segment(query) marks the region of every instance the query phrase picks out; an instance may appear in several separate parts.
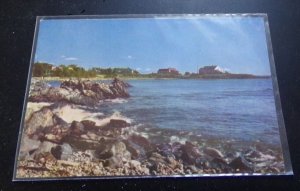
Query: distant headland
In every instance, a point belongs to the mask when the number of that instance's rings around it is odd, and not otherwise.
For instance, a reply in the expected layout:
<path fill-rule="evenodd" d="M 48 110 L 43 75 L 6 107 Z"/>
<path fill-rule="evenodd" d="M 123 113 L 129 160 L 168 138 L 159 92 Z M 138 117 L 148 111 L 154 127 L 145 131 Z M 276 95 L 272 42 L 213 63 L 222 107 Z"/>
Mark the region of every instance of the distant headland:
<path fill-rule="evenodd" d="M 33 65 L 32 76 L 37 77 L 48 79 L 52 79 L 57 80 L 67 78 L 77 78 L 100 79 L 111 79 L 116 77 L 128 79 L 192 79 L 247 79 L 266 78 L 270 78 L 270 76 L 264 75 L 265 76 L 251 74 L 231 73 L 227 71 L 216 65 L 211 65 L 202 67 L 198 69 L 196 73 L 189 72 L 181 73 L 175 68 L 161 68 L 154 72 L 146 74 L 143 74 L 136 70 L 132 69 L 128 67 L 112 68 L 106 68 L 94 67 L 90 69 L 86 69 L 77 65 L 64 65 L 56 66 L 51 64 L 38 62 Z"/>

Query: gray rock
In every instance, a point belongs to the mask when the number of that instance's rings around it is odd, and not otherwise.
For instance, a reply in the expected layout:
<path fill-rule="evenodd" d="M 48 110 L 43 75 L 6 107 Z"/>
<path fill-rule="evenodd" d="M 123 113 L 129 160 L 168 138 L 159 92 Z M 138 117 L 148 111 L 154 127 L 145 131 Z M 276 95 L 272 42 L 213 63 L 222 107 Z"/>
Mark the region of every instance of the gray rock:
<path fill-rule="evenodd" d="M 141 146 L 129 140 L 127 140 L 123 142 L 126 144 L 127 151 L 128 150 L 131 154 L 132 159 L 135 159 L 142 160 L 146 158 L 146 152 L 147 152 L 144 147 Z"/>
<path fill-rule="evenodd" d="M 77 121 L 73 121 L 70 127 L 71 134 L 75 136 L 79 136 L 85 133 L 86 133 L 84 125 L 82 123 Z"/>
<path fill-rule="evenodd" d="M 32 157 L 36 160 L 38 160 L 42 157 L 49 155 L 52 155 L 51 150 L 54 148 L 58 146 L 58 144 L 51 142 L 47 141 L 43 141 L 39 146 L 38 149 L 37 149 L 32 153 Z"/>
<path fill-rule="evenodd" d="M 20 147 L 19 158 L 21 160 L 28 159 L 32 158 L 30 157 L 33 152 L 38 149 L 41 143 L 40 141 L 36 140 L 30 139 L 28 136 L 24 135 L 21 141 Z"/>
<path fill-rule="evenodd" d="M 34 112 L 30 118 L 25 124 L 25 135 L 32 139 L 41 140 L 41 141 L 45 140 L 50 141 L 57 143 L 61 143 L 62 139 L 69 133 L 69 125 L 62 119 L 52 112 L 52 110 L 51 106 L 46 106 L 44 107 L 38 111 Z"/>
<path fill-rule="evenodd" d="M 34 79 L 31 80 L 30 93 L 32 92 L 39 91 L 49 88 L 50 86 L 49 84 L 43 81 L 39 81 Z"/>
<path fill-rule="evenodd" d="M 208 165 L 209 163 L 209 167 L 216 169 L 219 169 L 220 171 L 225 173 L 230 172 L 230 168 L 226 161 L 224 159 L 220 158 L 216 158 L 212 159 L 211 161 L 209 161 Z"/>
<path fill-rule="evenodd" d="M 57 145 L 56 147 L 52 147 L 51 150 L 51 154 L 57 159 L 63 160 L 67 160 L 72 155 L 73 151 L 73 150 L 69 144 L 65 143 L 61 145 Z"/>
<path fill-rule="evenodd" d="M 182 152 L 182 159 L 185 163 L 193 165 L 196 164 L 196 159 L 201 156 L 200 152 L 197 146 L 188 141 L 187 140 L 184 146 L 183 144 L 181 148 Z"/>
<path fill-rule="evenodd" d="M 129 84 L 126 83 L 117 78 L 115 78 L 112 83 L 112 86 L 109 88 L 114 92 L 115 96 L 120 97 L 126 98 L 130 96 L 129 95 L 126 89 L 128 86 L 129 88 Z"/>
<path fill-rule="evenodd" d="M 125 121 L 126 120 L 116 119 L 111 119 L 109 124 L 107 125 L 114 128 L 125 128 L 129 126 L 130 124 Z"/>
<path fill-rule="evenodd" d="M 31 136 L 40 132 L 42 132 L 45 127 L 55 126 L 55 120 L 53 119 L 54 115 L 50 108 L 49 107 L 45 107 L 40 110 L 36 112 L 33 113 L 31 117 L 27 122 L 25 125 L 25 131 L 26 135 Z"/>
<path fill-rule="evenodd" d="M 160 154 L 156 152 L 154 152 L 154 154 L 153 152 L 149 158 L 149 161 L 152 163 L 157 165 L 158 164 L 165 164 L 166 162 L 166 157 L 165 157 Z"/>
<path fill-rule="evenodd" d="M 105 166 L 114 167 L 121 167 L 123 163 L 123 161 L 130 160 L 131 160 L 131 156 L 130 152 L 126 149 L 126 145 L 123 142 L 119 141 L 116 141 L 112 142 L 101 142 L 103 143 L 100 147 L 96 149 L 95 153 L 96 157 L 100 159 L 104 159 L 106 161 L 104 164 Z"/>
<path fill-rule="evenodd" d="M 224 155 L 221 153 L 222 152 L 214 148 L 208 147 L 206 147 L 203 151 L 204 153 L 214 158 L 224 158 Z"/>
<path fill-rule="evenodd" d="M 152 149 L 152 145 L 150 141 L 146 138 L 145 137 L 133 134 L 134 135 L 132 135 L 127 139 L 138 145 L 142 147 L 146 150 L 150 150 Z"/>
<path fill-rule="evenodd" d="M 96 126 L 96 123 L 94 121 L 88 120 L 84 120 L 80 122 L 83 124 L 85 130 L 95 130 Z"/>
<path fill-rule="evenodd" d="M 169 143 L 164 143 L 157 145 L 157 149 L 159 150 L 162 155 L 167 156 L 175 156 L 177 158 L 181 158 L 182 156 L 182 148 L 181 150 L 182 144 L 178 142 L 175 142 L 171 144 Z"/>
<path fill-rule="evenodd" d="M 240 172 L 251 172 L 253 171 L 253 167 L 244 157 L 240 156 L 232 160 L 229 164 L 229 166 L 235 170 L 235 171 Z"/>
<path fill-rule="evenodd" d="M 92 105 L 97 104 L 100 100 L 117 98 L 122 97 L 120 98 L 125 98 L 130 97 L 126 89 L 129 85 L 119 79 L 115 79 L 111 84 L 105 84 L 97 82 L 88 81 L 74 80 L 63 81 L 60 87 L 41 86 L 36 83 L 31 84 L 32 88 L 28 100 L 34 102 L 56 102 L 65 101 L 77 104 L 84 105 Z"/>

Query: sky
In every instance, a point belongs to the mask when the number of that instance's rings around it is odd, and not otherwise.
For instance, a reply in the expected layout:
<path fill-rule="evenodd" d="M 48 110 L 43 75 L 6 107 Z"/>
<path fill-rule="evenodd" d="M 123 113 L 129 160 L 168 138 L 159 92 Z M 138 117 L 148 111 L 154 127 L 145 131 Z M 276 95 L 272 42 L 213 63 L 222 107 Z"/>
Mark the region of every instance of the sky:
<path fill-rule="evenodd" d="M 100 67 L 104 68 L 113 67 L 129 67 L 143 73 L 157 72 L 159 68 L 175 68 L 182 73 L 187 72 L 197 72 L 197 69 L 209 65 L 217 65 L 231 73 L 243 73 L 259 75 L 270 75 L 270 70 L 267 45 L 266 41 L 264 19 L 261 17 L 243 17 L 237 16 L 233 17 L 223 16 L 201 16 L 203 17 L 151 18 L 93 19 L 44 19 L 40 21 L 35 57 L 35 62 L 47 62 L 55 65 L 66 64 L 76 64 L 87 69 L 93 67 Z"/>

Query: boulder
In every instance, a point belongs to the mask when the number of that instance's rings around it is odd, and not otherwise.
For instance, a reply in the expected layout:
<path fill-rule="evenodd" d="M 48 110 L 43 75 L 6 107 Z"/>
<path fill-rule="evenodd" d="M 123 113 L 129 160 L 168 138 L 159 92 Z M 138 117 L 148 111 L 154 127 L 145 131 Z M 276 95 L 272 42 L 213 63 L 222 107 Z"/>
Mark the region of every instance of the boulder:
<path fill-rule="evenodd" d="M 215 169 L 216 169 L 220 172 L 225 173 L 230 172 L 230 168 L 226 161 L 224 159 L 220 158 L 216 158 L 212 159 L 212 160 L 207 163 L 209 163 L 209 167 Z"/>
<path fill-rule="evenodd" d="M 125 158 L 130 159 L 130 153 L 129 156 L 126 149 L 126 145 L 122 142 L 117 142 L 113 144 L 112 145 L 110 149 L 110 153 L 111 152 L 113 156 L 118 155 L 124 156 Z"/>
<path fill-rule="evenodd" d="M 112 168 L 119 167 L 120 167 L 123 165 L 123 161 L 129 160 L 131 159 L 131 155 L 129 151 L 126 149 L 126 145 L 123 142 L 119 141 L 102 141 L 103 144 L 96 149 L 95 154 L 95 155 L 97 158 L 105 160 L 105 161 L 104 165 Z"/>
<path fill-rule="evenodd" d="M 143 148 L 140 146 L 130 141 L 125 140 L 124 142 L 126 145 L 127 150 L 131 153 L 132 160 L 133 159 L 143 159 L 147 156 L 146 155 L 144 148 Z"/>
<path fill-rule="evenodd" d="M 72 155 L 73 151 L 72 147 L 69 144 L 65 143 L 61 145 L 57 145 L 56 147 L 52 147 L 51 149 L 51 153 L 56 159 L 61 160 L 66 160 Z"/>
<path fill-rule="evenodd" d="M 181 157 L 184 162 L 188 164 L 194 165 L 196 163 L 196 159 L 201 156 L 200 152 L 197 146 L 192 143 L 188 141 L 187 140 L 185 144 L 181 146 L 182 155 Z"/>
<path fill-rule="evenodd" d="M 97 139 L 93 139 L 88 135 L 90 135 L 89 132 L 87 134 L 83 134 L 80 136 L 73 136 L 71 133 L 70 135 L 65 137 L 64 139 L 64 143 L 67 143 L 71 145 L 71 147 L 77 150 L 83 150 L 81 151 L 88 150 L 95 150 L 100 147 L 104 145 L 106 145 L 102 143 L 104 142 L 98 141 L 99 137 L 95 138 Z"/>
<path fill-rule="evenodd" d="M 56 125 L 48 127 L 47 127 L 43 130 L 44 136 L 39 139 L 44 140 L 45 140 L 57 143 L 62 143 L 64 138 L 70 133 L 70 129 L 68 124 L 56 124 Z"/>
<path fill-rule="evenodd" d="M 125 121 L 126 120 L 118 119 L 111 119 L 109 124 L 108 125 L 109 127 L 118 128 L 125 128 L 129 126 L 130 124 Z"/>
<path fill-rule="evenodd" d="M 52 154 L 52 148 L 54 148 L 58 146 L 58 144 L 47 141 L 43 141 L 36 150 L 32 153 L 32 157 L 36 160 L 38 161 L 42 158 L 48 158 L 50 157 L 55 158 Z"/>
<path fill-rule="evenodd" d="M 25 133 L 29 138 L 37 140 L 42 140 L 40 141 L 46 140 L 58 143 L 61 143 L 62 139 L 69 133 L 69 125 L 63 120 L 55 114 L 52 111 L 50 106 L 45 106 L 47 107 L 44 107 L 40 110 L 33 113 L 29 120 L 25 123 Z"/>
<path fill-rule="evenodd" d="M 113 84 L 117 84 L 121 87 L 126 88 L 131 87 L 133 86 L 128 83 L 119 79 L 120 78 L 114 78 Z"/>
<path fill-rule="evenodd" d="M 21 140 L 19 155 L 19 158 L 20 160 L 29 159 L 31 154 L 36 150 L 38 149 L 41 143 L 39 140 L 34 140 L 29 138 L 28 136 L 24 135 L 23 134 L 23 138 Z"/>
<path fill-rule="evenodd" d="M 151 174 L 158 175 L 169 175 L 184 174 L 184 171 L 182 161 L 178 160 L 176 160 L 172 157 L 165 157 L 156 152 L 155 152 L 153 153 L 152 153 L 149 159 L 149 163 L 148 167 L 151 172 Z"/>
<path fill-rule="evenodd" d="M 253 172 L 253 167 L 244 157 L 240 156 L 232 160 L 229 164 L 229 166 L 235 170 L 237 172 L 249 172 L 247 173 Z"/>
<path fill-rule="evenodd" d="M 139 135 L 134 134 L 132 135 L 127 139 L 130 141 L 140 146 L 141 147 L 142 147 L 146 150 L 150 150 L 152 149 L 152 145 L 148 139 L 144 137 Z"/>
<path fill-rule="evenodd" d="M 207 158 L 206 156 L 201 156 L 197 158 L 195 162 L 195 166 L 197 166 L 199 168 L 204 169 L 211 168 L 211 164 L 210 162 L 211 158 Z"/>
<path fill-rule="evenodd" d="M 157 148 L 160 152 L 162 154 L 165 156 L 175 156 L 177 158 L 181 158 L 182 154 L 182 149 L 181 151 L 182 144 L 179 143 L 179 142 L 176 142 L 172 143 L 164 143 L 157 145 Z"/>
<path fill-rule="evenodd" d="M 119 168 L 123 167 L 123 162 L 122 157 L 118 156 L 113 156 L 108 159 L 106 161 L 105 159 L 104 166 L 111 168 Z"/>
<path fill-rule="evenodd" d="M 86 133 L 85 128 L 85 127 L 82 123 L 77 121 L 73 121 L 71 124 L 70 129 L 71 132 L 70 133 L 75 136 L 79 136 L 85 133 Z"/>
<path fill-rule="evenodd" d="M 134 135 L 129 136 L 126 141 L 123 142 L 126 144 L 127 150 L 131 153 L 132 159 L 143 160 L 146 158 L 148 153 L 153 151 L 154 149 L 153 145 L 150 142 L 147 138 L 138 135 L 132 134 Z"/>
<path fill-rule="evenodd" d="M 114 79 L 110 87 L 110 90 L 114 92 L 114 96 L 125 98 L 129 97 L 129 95 L 126 89 L 128 86 L 128 84 L 124 82 L 117 78 L 114 78 Z"/>
<path fill-rule="evenodd" d="M 154 152 L 154 154 L 153 152 L 149 158 L 149 161 L 154 164 L 160 164 L 158 163 L 165 164 L 166 162 L 166 157 L 165 157 L 160 154 L 156 152 Z"/>
<path fill-rule="evenodd" d="M 82 120 L 81 123 L 84 127 L 85 130 L 94 130 L 96 127 L 96 123 L 94 121 L 88 120 Z"/>
<path fill-rule="evenodd" d="M 206 147 L 203 151 L 203 153 L 210 156 L 210 157 L 217 158 L 224 158 L 224 155 L 221 153 L 222 152 L 214 148 L 208 147 Z"/>
<path fill-rule="evenodd" d="M 174 169 L 178 168 L 180 166 L 180 162 L 175 159 L 175 158 L 171 156 L 167 156 L 169 157 L 166 157 L 169 168 L 170 167 Z"/>
<path fill-rule="evenodd" d="M 55 120 L 53 119 L 54 115 L 53 113 L 49 107 L 45 107 L 40 110 L 32 114 L 31 118 L 26 122 L 25 127 L 25 131 L 26 135 L 31 136 L 38 133 L 38 131 L 42 131 L 45 127 L 47 127 L 55 125 Z"/>

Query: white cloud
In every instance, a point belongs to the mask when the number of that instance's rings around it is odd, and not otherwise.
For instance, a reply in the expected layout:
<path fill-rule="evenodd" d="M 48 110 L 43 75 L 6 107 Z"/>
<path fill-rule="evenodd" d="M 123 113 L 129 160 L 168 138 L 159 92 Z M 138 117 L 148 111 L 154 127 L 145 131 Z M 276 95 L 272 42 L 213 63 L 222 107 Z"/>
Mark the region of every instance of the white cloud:
<path fill-rule="evenodd" d="M 75 57 L 74 57 L 65 57 L 64 60 L 69 61 L 74 61 L 79 59 Z"/>
<path fill-rule="evenodd" d="M 128 59 L 132 59 L 133 57 L 130 55 L 127 56 Z"/>
<path fill-rule="evenodd" d="M 142 69 L 138 67 L 139 68 L 136 68 L 137 71 L 141 71 Z"/>
<path fill-rule="evenodd" d="M 69 57 L 65 55 L 61 55 L 60 57 L 65 60 L 67 61 L 71 61 L 80 60 L 78 58 L 74 57 Z"/>

